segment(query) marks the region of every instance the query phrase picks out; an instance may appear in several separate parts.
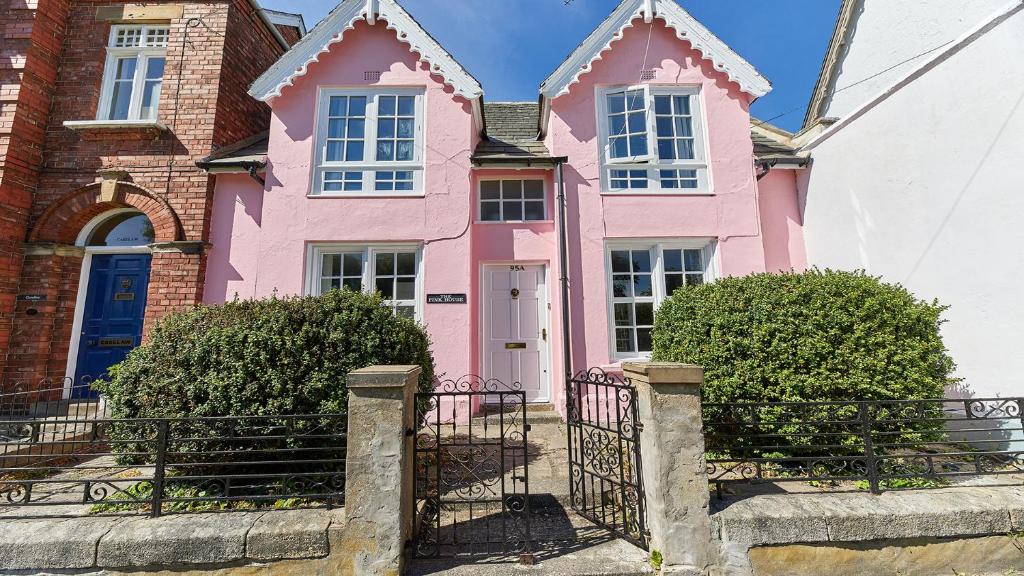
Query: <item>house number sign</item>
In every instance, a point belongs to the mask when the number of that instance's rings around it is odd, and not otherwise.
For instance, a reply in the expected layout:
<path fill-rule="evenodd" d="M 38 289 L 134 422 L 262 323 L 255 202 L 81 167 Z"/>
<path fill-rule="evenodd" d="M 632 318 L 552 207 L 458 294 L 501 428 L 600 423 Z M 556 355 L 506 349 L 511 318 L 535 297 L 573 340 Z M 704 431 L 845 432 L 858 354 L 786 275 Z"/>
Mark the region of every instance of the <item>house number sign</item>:
<path fill-rule="evenodd" d="M 427 294 L 427 304 L 467 304 L 467 294 Z"/>

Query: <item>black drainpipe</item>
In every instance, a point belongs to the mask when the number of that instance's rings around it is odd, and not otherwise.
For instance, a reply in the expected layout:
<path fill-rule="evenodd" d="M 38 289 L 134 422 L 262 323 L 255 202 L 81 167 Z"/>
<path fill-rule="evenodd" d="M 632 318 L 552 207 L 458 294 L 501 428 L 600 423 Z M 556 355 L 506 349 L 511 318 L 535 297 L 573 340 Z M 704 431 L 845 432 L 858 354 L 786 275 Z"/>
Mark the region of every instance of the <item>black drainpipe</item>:
<path fill-rule="evenodd" d="M 556 185 L 558 189 L 557 202 L 558 206 L 560 278 L 561 298 L 561 313 L 563 349 L 563 360 L 566 382 L 573 376 L 571 349 L 571 331 L 568 269 L 569 265 L 568 250 L 568 237 L 565 188 L 563 173 L 563 166 L 567 158 L 555 158 L 555 167 Z"/>

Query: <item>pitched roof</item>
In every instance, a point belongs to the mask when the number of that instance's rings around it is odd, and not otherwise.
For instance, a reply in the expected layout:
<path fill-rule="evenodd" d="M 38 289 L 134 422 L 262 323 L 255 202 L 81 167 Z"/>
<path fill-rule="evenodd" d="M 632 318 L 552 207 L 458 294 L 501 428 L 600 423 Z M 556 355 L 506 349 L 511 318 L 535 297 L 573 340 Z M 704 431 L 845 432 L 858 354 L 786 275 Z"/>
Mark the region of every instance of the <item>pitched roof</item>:
<path fill-rule="evenodd" d="M 472 158 L 474 162 L 550 162 L 552 157 L 545 145 L 538 140 L 539 104 L 532 102 L 499 102 L 483 104 L 486 121 L 487 138 L 481 141 L 474 152 Z"/>
<path fill-rule="evenodd" d="M 803 125 L 804 129 L 819 119 L 823 106 L 834 89 L 834 82 L 840 59 L 848 44 L 849 34 L 852 30 L 852 25 L 859 0 L 843 0 L 840 7 L 835 28 L 807 109 Z"/>
<path fill-rule="evenodd" d="M 726 75 L 745 92 L 756 97 L 765 96 L 771 89 L 771 84 L 750 64 L 701 24 L 673 0 L 623 0 L 618 6 L 570 55 L 541 85 L 541 94 L 550 99 L 566 94 L 572 85 L 578 82 L 581 76 L 592 69 L 594 61 L 600 59 L 603 52 L 610 49 L 613 42 L 621 38 L 625 29 L 631 26 L 634 19 L 642 17 L 648 22 L 655 18 L 663 20 L 667 26 L 673 29 L 679 39 L 689 42 L 692 47 L 713 63 L 715 69 Z"/>
<path fill-rule="evenodd" d="M 203 169 L 248 167 L 254 165 L 262 168 L 266 163 L 269 138 L 269 131 L 265 131 L 235 143 L 222 147 L 213 153 L 195 163 Z"/>
<path fill-rule="evenodd" d="M 409 44 L 410 50 L 418 54 L 421 61 L 429 65 L 432 73 L 439 75 L 459 95 L 471 100 L 483 96 L 483 90 L 478 81 L 472 76 L 394 0 L 343 0 L 318 24 L 254 82 L 248 93 L 256 99 L 267 101 L 280 95 L 284 88 L 293 84 L 297 78 L 305 75 L 310 64 L 318 60 L 321 54 L 329 50 L 331 45 L 342 40 L 345 32 L 353 28 L 356 21 L 365 20 L 373 22 L 378 18 L 387 21 L 387 28 L 396 31 L 398 40 Z M 368 6 L 376 6 L 376 10 L 368 10 Z"/>

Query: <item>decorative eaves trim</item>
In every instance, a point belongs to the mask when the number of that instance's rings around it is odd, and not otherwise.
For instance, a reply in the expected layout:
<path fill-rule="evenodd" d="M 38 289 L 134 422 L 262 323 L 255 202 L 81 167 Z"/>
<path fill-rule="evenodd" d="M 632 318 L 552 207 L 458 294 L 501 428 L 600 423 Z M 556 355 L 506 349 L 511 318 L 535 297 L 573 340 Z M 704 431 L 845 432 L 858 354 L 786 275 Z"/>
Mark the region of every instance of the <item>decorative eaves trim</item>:
<path fill-rule="evenodd" d="M 328 51 L 332 45 L 342 40 L 346 31 L 353 29 L 357 21 L 367 19 L 367 0 L 343 0 L 327 17 L 297 43 L 252 84 L 249 94 L 259 100 L 268 101 L 280 95 L 285 87 L 293 85 L 296 79 L 305 75 L 310 64 L 319 60 L 320 55 Z M 442 77 L 445 84 L 451 86 L 456 94 L 471 100 L 481 97 L 484 91 L 478 81 L 474 78 L 394 0 L 377 0 L 377 17 L 386 21 L 388 29 L 395 30 L 398 40 L 409 45 L 410 51 L 419 54 L 419 60 L 428 64 L 431 72 Z"/>
<path fill-rule="evenodd" d="M 749 63 L 701 24 L 673 0 L 623 0 L 613 12 L 541 85 L 541 94 L 551 100 L 569 92 L 571 86 L 579 82 L 582 75 L 592 70 L 594 62 L 601 59 L 604 52 L 611 49 L 611 44 L 622 38 L 625 29 L 632 26 L 632 21 L 645 13 L 645 3 L 654 2 L 654 18 L 663 20 L 667 26 L 673 29 L 679 39 L 686 41 L 706 59 L 712 62 L 715 69 L 724 74 L 743 91 L 755 97 L 765 96 L 771 89 L 771 83 L 765 78 Z"/>

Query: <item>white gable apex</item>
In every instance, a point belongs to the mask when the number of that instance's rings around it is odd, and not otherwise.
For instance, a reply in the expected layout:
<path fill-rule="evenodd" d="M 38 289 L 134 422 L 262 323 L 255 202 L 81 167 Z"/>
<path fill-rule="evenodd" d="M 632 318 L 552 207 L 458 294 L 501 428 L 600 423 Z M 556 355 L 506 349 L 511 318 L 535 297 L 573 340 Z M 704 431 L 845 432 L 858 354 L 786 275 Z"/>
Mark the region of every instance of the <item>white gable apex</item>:
<path fill-rule="evenodd" d="M 481 97 L 483 93 L 481 85 L 394 0 L 343 0 L 332 12 L 253 83 L 249 91 L 250 95 L 259 100 L 268 101 L 280 95 L 284 88 L 293 84 L 297 78 L 305 75 L 310 64 L 317 61 L 322 54 L 328 51 L 331 45 L 341 41 L 346 31 L 353 29 L 356 21 L 365 20 L 374 25 L 378 18 L 386 21 L 388 29 L 395 30 L 398 40 L 409 45 L 410 51 L 418 54 L 420 61 L 427 63 L 432 73 L 441 76 L 445 84 L 451 86 L 457 94 L 471 100 Z"/>
<path fill-rule="evenodd" d="M 741 90 L 755 97 L 765 96 L 771 89 L 771 83 L 751 65 L 694 18 L 673 0 L 623 0 L 610 16 L 603 21 L 541 85 L 541 94 L 551 100 L 569 92 L 571 86 L 579 81 L 581 76 L 591 70 L 594 62 L 600 59 L 603 52 L 610 49 L 613 42 L 622 38 L 625 29 L 631 26 L 633 20 L 642 16 L 646 23 L 659 18 L 670 28 L 674 30 L 679 39 L 686 41 L 717 69 L 739 86 Z"/>

